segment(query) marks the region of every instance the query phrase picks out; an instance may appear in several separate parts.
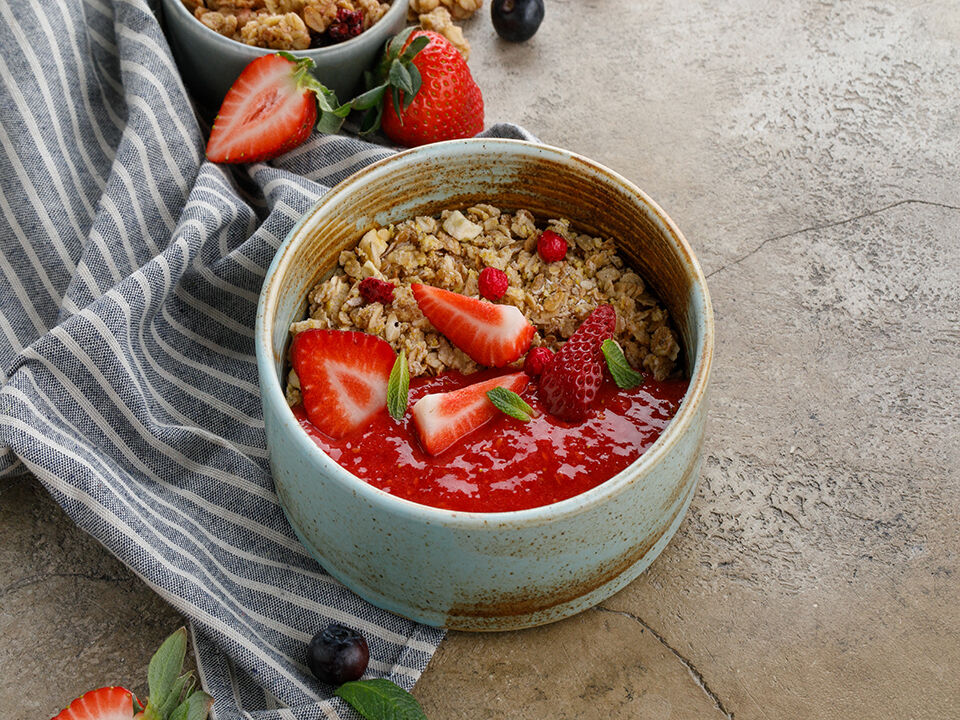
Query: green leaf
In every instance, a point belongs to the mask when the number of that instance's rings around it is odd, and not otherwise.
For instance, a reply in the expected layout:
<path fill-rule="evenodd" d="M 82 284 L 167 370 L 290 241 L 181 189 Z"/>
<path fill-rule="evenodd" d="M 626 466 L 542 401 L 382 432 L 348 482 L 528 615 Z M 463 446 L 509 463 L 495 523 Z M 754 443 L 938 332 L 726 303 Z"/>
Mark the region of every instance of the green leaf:
<path fill-rule="evenodd" d="M 376 107 L 369 110 L 365 113 L 359 129 L 359 135 L 366 135 L 375 131 L 380 127 L 383 111 L 383 104 L 379 103 Z"/>
<path fill-rule="evenodd" d="M 345 116 L 337 112 L 320 112 L 316 126 L 318 132 L 329 134 L 336 134 L 342 126 Z"/>
<path fill-rule="evenodd" d="M 416 26 L 409 26 L 389 40 L 386 46 L 386 56 L 390 62 L 399 55 L 401 50 L 406 43 L 409 37 L 415 30 L 420 29 Z"/>
<path fill-rule="evenodd" d="M 395 112 L 397 115 L 401 125 L 403 124 L 403 119 L 400 106 L 399 97 L 399 91 L 396 87 L 392 87 L 391 90 L 392 100 Z"/>
<path fill-rule="evenodd" d="M 181 627 L 167 638 L 151 659 L 148 668 L 148 685 L 149 689 L 148 710 L 155 710 L 163 706 L 177 682 L 185 658 L 187 642 L 186 628 Z"/>
<path fill-rule="evenodd" d="M 420 705 L 412 695 L 389 680 L 383 679 L 370 679 L 344 683 L 334 693 L 346 701 L 367 720 L 427 720 Z"/>
<path fill-rule="evenodd" d="M 410 61 L 422 50 L 429 44 L 431 38 L 421 35 L 414 39 L 407 47 L 400 56 L 400 59 L 406 62 Z"/>
<path fill-rule="evenodd" d="M 349 107 L 356 110 L 365 110 L 374 107 L 381 102 L 386 92 L 388 84 L 381 84 L 374 87 L 354 98 L 349 103 Z"/>
<path fill-rule="evenodd" d="M 416 66 L 411 64 L 408 69 L 411 79 L 411 91 L 405 94 L 403 109 L 406 110 L 412 102 L 422 86 L 422 77 L 420 72 Z"/>
<path fill-rule="evenodd" d="M 158 715 L 162 718 L 167 718 L 171 711 L 181 703 L 186 694 L 188 687 L 192 682 L 193 678 L 192 672 L 188 672 L 175 680 L 167 696 L 162 701 L 155 704 L 155 708 Z"/>
<path fill-rule="evenodd" d="M 504 387 L 496 387 L 486 392 L 487 397 L 497 409 L 509 416 L 524 422 L 528 422 L 535 416 L 535 412 L 518 394 Z"/>
<path fill-rule="evenodd" d="M 389 377 L 387 392 L 387 404 L 390 415 L 397 420 L 403 419 L 407 409 L 409 388 L 409 374 L 405 351 L 401 351 L 397 357 Z"/>
<path fill-rule="evenodd" d="M 399 61 L 395 61 L 390 67 L 389 78 L 389 83 L 406 93 L 412 93 L 412 79 L 409 71 L 403 63 Z"/>
<path fill-rule="evenodd" d="M 606 360 L 608 369 L 618 387 L 625 389 L 636 387 L 644 381 L 645 376 L 632 368 L 627 361 L 620 346 L 613 339 L 607 338 L 601 345 L 601 350 Z"/>
<path fill-rule="evenodd" d="M 179 705 L 172 712 L 168 720 L 204 720 L 208 717 L 209 711 L 214 703 L 213 698 L 209 695 L 202 691 L 198 690 L 191 694 Z"/>

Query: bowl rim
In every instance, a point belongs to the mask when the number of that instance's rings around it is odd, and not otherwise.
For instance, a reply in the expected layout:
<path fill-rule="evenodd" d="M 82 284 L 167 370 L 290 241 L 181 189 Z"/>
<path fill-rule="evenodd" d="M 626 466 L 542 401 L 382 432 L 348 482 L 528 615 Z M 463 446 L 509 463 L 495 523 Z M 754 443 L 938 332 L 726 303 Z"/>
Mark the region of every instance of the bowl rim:
<path fill-rule="evenodd" d="M 257 56 L 282 52 L 288 52 L 294 55 L 308 57 L 315 60 L 319 58 L 335 58 L 340 55 L 350 55 L 350 50 L 372 42 L 371 37 L 377 37 L 377 43 L 385 41 L 388 36 L 394 34 L 388 31 L 384 34 L 382 30 L 390 27 L 390 23 L 400 11 L 401 6 L 405 17 L 407 0 L 391 0 L 390 9 L 379 21 L 366 31 L 348 40 L 324 47 L 301 50 L 283 50 L 249 45 L 220 34 L 208 27 L 189 12 L 181 0 L 162 0 L 166 8 L 174 7 L 173 12 L 178 14 L 184 19 L 195 23 L 213 44 L 227 51 L 231 50 L 238 54 L 247 55 L 251 60 Z M 382 31 L 371 35 L 377 28 Z"/>
<path fill-rule="evenodd" d="M 310 464 L 327 472 L 329 478 L 346 487 L 372 506 L 388 505 L 391 512 L 432 523 L 471 529 L 493 526 L 520 526 L 543 525 L 583 512 L 614 499 L 634 483 L 640 483 L 676 445 L 705 401 L 714 350 L 714 317 L 707 283 L 699 262 L 679 228 L 645 192 L 618 173 L 578 153 L 545 144 L 523 140 L 478 137 L 431 144 L 402 151 L 366 166 L 330 189 L 295 223 L 278 248 L 265 275 L 257 309 L 254 339 L 263 403 L 272 402 L 284 416 L 284 428 L 295 427 L 292 439 L 297 449 L 308 456 Z M 280 276 L 292 264 L 290 258 L 304 236 L 302 230 L 323 208 L 374 178 L 392 171 L 393 165 L 414 162 L 421 155 L 443 154 L 456 148 L 473 145 L 513 151 L 542 153 L 564 162 L 582 163 L 620 183 L 652 211 L 678 244 L 699 293 L 700 305 L 697 314 L 703 321 L 703 340 L 694 360 L 692 376 L 677 413 L 657 440 L 636 460 L 618 473 L 591 489 L 558 502 L 521 510 L 492 512 L 460 511 L 426 505 L 402 498 L 375 487 L 341 467 L 303 431 L 286 401 L 273 358 L 272 338 L 279 299 Z"/>

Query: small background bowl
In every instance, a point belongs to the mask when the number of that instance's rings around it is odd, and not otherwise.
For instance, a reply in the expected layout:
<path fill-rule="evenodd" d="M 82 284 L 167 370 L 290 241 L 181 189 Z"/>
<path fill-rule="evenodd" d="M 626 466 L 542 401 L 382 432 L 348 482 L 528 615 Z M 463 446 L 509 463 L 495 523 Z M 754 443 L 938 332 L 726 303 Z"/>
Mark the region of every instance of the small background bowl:
<path fill-rule="evenodd" d="M 201 105 L 214 109 L 218 108 L 229 88 L 247 64 L 257 57 L 277 52 L 272 49 L 253 47 L 223 36 L 207 27 L 193 16 L 180 0 L 163 0 L 164 15 L 172 50 L 185 82 Z M 393 0 L 387 14 L 368 30 L 345 42 L 321 48 L 291 51 L 295 56 L 312 58 L 316 65 L 314 75 L 326 86 L 335 92 L 341 102 L 350 99 L 361 80 L 364 70 L 371 68 L 376 61 L 388 38 L 400 31 L 405 24 L 407 0 Z"/>
<path fill-rule="evenodd" d="M 328 192 L 286 237 L 266 275 L 257 314 L 255 341 L 270 460 L 278 495 L 297 534 L 328 572 L 373 604 L 428 624 L 468 630 L 506 630 L 552 622 L 593 606 L 629 583 L 658 555 L 678 527 L 694 493 L 699 473 L 713 342 L 713 316 L 704 276 L 686 241 L 664 212 L 628 180 L 591 161 L 563 150 L 520 141 L 475 139 L 427 145 L 388 158 L 358 172 Z M 485 201 L 505 209 L 527 208 L 540 218 L 567 217 L 582 231 L 616 238 L 622 253 L 667 304 L 681 337 L 690 385 L 679 411 L 657 442 L 625 470 L 589 492 L 551 505 L 515 512 L 469 513 L 431 508 L 392 496 L 361 481 L 331 460 L 303 431 L 284 400 L 283 381 L 289 324 L 305 316 L 307 291 L 335 267 L 340 251 L 353 246 L 369 228 Z"/>

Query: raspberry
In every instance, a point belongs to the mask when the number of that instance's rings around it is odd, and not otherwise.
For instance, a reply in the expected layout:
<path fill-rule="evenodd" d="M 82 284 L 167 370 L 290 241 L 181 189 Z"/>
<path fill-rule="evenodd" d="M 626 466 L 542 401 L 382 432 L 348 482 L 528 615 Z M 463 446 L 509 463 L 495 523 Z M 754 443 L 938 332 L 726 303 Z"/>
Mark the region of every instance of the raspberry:
<path fill-rule="evenodd" d="M 604 377 L 605 360 L 600 347 L 603 340 L 613 336 L 616 324 L 615 309 L 609 305 L 598 306 L 566 342 L 545 369 L 540 377 L 539 397 L 548 413 L 565 420 L 578 421 L 585 419 Z"/>
<path fill-rule="evenodd" d="M 550 230 L 544 230 L 539 239 L 537 245 L 538 252 L 543 261 L 549 263 L 561 260 L 565 257 L 567 250 L 567 244 L 564 238 L 558 234 Z"/>
<path fill-rule="evenodd" d="M 369 303 L 378 302 L 385 305 L 392 303 L 395 286 L 392 283 L 372 277 L 367 277 L 360 282 L 359 291 L 364 300 Z"/>
<path fill-rule="evenodd" d="M 505 272 L 496 268 L 490 267 L 486 267 L 481 272 L 478 279 L 479 293 L 482 297 L 492 301 L 501 299 L 508 288 L 509 284 L 508 278 Z"/>
<path fill-rule="evenodd" d="M 552 359 L 554 354 L 549 348 L 543 347 L 538 347 L 531 350 L 526 357 L 524 364 L 523 369 L 529 376 L 534 377 L 541 375 Z"/>

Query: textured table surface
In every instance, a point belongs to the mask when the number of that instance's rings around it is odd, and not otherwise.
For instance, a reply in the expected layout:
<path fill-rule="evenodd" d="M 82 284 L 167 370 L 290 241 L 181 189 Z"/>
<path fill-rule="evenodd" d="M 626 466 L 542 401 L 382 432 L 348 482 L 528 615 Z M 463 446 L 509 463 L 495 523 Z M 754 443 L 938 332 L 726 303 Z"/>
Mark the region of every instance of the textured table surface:
<path fill-rule="evenodd" d="M 714 300 L 718 331 L 711 414 L 700 487 L 677 537 L 643 576 L 601 606 L 562 623 L 514 634 L 449 634 L 415 690 L 431 720 L 514 718 L 960 718 L 960 542 L 960 98 L 960 5 L 906 0 L 664 2 L 659 0 L 547 0 L 547 17 L 533 41 L 515 47 L 496 40 L 486 8 L 465 27 L 473 48 L 471 68 L 486 97 L 487 119 L 518 121 L 546 141 L 597 159 L 639 184 L 677 221 L 702 261 Z M 0 716 L 14 720 L 48 717 L 83 690 L 111 682 L 141 688 L 150 653 L 181 618 L 89 538 L 74 528 L 35 481 L 26 477 L 0 484 Z"/>

